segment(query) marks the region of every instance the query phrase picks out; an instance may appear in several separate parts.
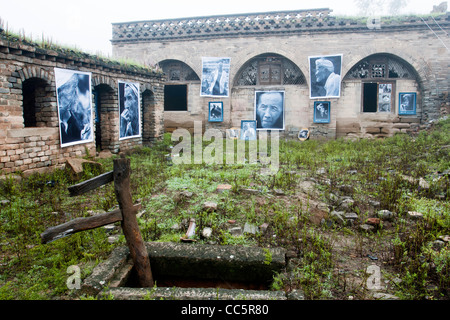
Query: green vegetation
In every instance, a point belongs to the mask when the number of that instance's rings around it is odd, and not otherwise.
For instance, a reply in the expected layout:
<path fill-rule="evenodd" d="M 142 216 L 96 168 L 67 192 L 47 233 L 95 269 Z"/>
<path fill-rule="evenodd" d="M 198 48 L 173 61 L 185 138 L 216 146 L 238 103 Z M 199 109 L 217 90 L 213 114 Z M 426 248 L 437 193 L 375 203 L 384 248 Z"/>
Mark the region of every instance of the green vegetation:
<path fill-rule="evenodd" d="M 123 58 L 117 59 L 106 56 L 102 52 L 97 52 L 93 55 L 85 52 L 75 46 L 57 43 L 51 38 L 47 37 L 43 34 L 39 37 L 34 36 L 31 34 L 27 35 L 24 29 L 17 31 L 11 30 L 0 17 L 0 38 L 1 38 L 13 43 L 18 43 L 44 50 L 52 50 L 67 56 L 77 58 L 91 59 L 95 61 L 99 61 L 105 64 L 115 65 L 119 65 L 124 68 L 138 70 L 143 70 L 147 72 L 159 72 L 153 66 L 144 64 L 141 63 L 129 58 Z"/>
<path fill-rule="evenodd" d="M 373 299 L 373 292 L 367 288 L 367 267 L 374 264 L 381 268 L 381 292 L 393 294 L 402 299 L 449 299 L 450 275 L 450 258 L 448 242 L 438 240 L 450 234 L 449 176 L 450 162 L 450 119 L 437 122 L 433 129 L 414 136 L 400 134 L 383 140 L 337 141 L 280 141 L 280 170 L 275 176 L 261 175 L 262 164 L 242 165 L 174 165 L 167 158 L 172 143 L 168 134 L 157 145 L 136 149 L 130 155 L 132 170 L 131 185 L 134 202 L 141 202 L 143 211 L 138 220 L 145 241 L 179 241 L 186 231 L 190 218 L 196 219 L 195 246 L 207 243 L 230 245 L 286 248 L 291 258 L 286 271 L 275 275 L 272 290 L 302 290 L 307 299 Z M 69 290 L 66 285 L 68 265 L 79 265 L 84 280 L 98 263 L 106 259 L 114 247 L 126 245 L 120 230 L 111 232 L 104 228 L 83 232 L 45 244 L 40 244 L 40 234 L 46 229 L 75 218 L 111 210 L 116 204 L 113 186 L 108 185 L 86 195 L 70 199 L 67 189 L 73 183 L 61 169 L 50 174 L 18 179 L 7 175 L 0 183 L 0 266 L 0 299 L 71 299 L 77 296 L 76 290 Z M 341 210 L 340 201 L 345 195 L 353 200 L 348 212 L 357 213 L 357 219 L 352 223 L 337 223 L 331 216 L 332 211 Z M 360 226 L 382 209 L 392 211 L 396 215 L 391 219 L 383 219 L 373 231 L 361 231 Z M 245 225 L 266 226 L 255 233 L 232 234 L 231 227 Z M 112 170 L 112 159 L 100 160 L 104 172 Z M 202 206 L 207 201 L 217 203 L 217 210 L 209 211 Z M 216 192 L 217 185 L 230 184 L 231 190 Z M 410 211 L 420 212 L 424 219 L 410 219 Z M 100 173 L 88 170 L 82 180 L 88 179 Z M 201 232 L 207 226 L 213 233 L 206 239 Z M 117 242 L 109 243 L 107 238 L 112 235 L 119 235 Z M 264 263 L 270 264 L 271 257 L 267 249 Z M 259 192 L 247 193 L 241 189 L 251 189 Z M 305 190 L 306 183 L 314 188 Z"/>

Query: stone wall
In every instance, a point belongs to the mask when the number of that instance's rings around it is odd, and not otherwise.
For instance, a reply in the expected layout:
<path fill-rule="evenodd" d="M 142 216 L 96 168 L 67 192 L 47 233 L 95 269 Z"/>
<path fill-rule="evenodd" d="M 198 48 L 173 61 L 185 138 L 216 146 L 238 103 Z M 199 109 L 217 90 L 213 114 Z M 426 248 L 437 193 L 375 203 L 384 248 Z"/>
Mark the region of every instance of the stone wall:
<path fill-rule="evenodd" d="M 87 154 L 94 155 L 101 150 L 109 150 L 114 153 L 132 148 L 138 145 L 147 144 L 162 137 L 164 130 L 164 75 L 146 68 L 128 66 L 85 54 L 62 49 L 46 49 L 1 33 L 0 38 L 0 172 L 7 173 L 19 171 L 28 174 L 36 172 L 43 172 L 50 168 L 62 166 L 68 157 L 81 157 Z M 54 70 L 55 67 L 86 72 L 91 72 L 93 119 L 97 102 L 101 104 L 101 132 L 93 142 L 65 147 L 61 147 L 59 132 L 59 122 Z M 142 137 L 119 141 L 118 81 L 139 82 L 143 112 Z M 26 123 L 30 112 L 34 114 L 35 123 Z M 25 110 L 24 106 L 34 106 L 29 110 Z M 98 98 L 94 99 L 96 93 Z"/>
<path fill-rule="evenodd" d="M 367 24 L 367 19 L 334 18 L 328 9 L 306 11 L 259 13 L 245 15 L 202 17 L 156 21 L 131 22 L 113 24 L 113 55 L 153 64 L 169 59 L 182 61 L 190 67 L 201 77 L 202 71 L 202 57 L 231 57 L 230 86 L 230 98 L 219 99 L 224 102 L 224 122 L 211 124 L 207 122 L 208 103 L 217 99 L 201 97 L 196 87 L 189 96 L 188 112 L 166 112 L 166 128 L 187 127 L 195 120 L 202 119 L 205 127 L 226 128 L 240 126 L 240 121 L 254 119 L 254 91 L 265 89 L 283 89 L 286 93 L 286 136 L 294 137 L 303 126 L 311 129 L 312 137 L 334 138 L 339 137 L 381 137 L 417 129 L 421 124 L 439 117 L 448 95 L 450 79 L 449 68 L 449 51 L 440 40 L 447 39 L 446 33 L 450 30 L 450 14 L 430 17 L 408 17 L 400 19 L 382 18 L 379 26 Z M 385 114 L 378 113 L 372 114 L 362 112 L 362 80 L 344 79 L 342 83 L 341 98 L 331 100 L 331 120 L 329 124 L 316 124 L 313 120 L 314 101 L 309 98 L 310 75 L 308 56 L 343 54 L 342 79 L 360 61 L 372 55 L 391 55 L 415 71 L 415 79 L 395 79 L 395 101 L 392 112 Z M 292 85 L 248 87 L 234 85 L 239 72 L 248 61 L 259 55 L 268 53 L 279 55 L 293 62 L 305 76 L 307 84 Z M 417 114 L 412 116 L 398 116 L 398 92 L 417 92 Z"/>

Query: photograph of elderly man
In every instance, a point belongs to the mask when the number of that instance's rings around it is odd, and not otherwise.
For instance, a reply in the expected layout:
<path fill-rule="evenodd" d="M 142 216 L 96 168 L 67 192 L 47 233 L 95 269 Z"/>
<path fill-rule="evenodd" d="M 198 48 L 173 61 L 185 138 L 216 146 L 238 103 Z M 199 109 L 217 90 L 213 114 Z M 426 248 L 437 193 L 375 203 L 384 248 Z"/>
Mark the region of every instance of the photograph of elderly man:
<path fill-rule="evenodd" d="M 210 96 L 229 97 L 229 82 L 230 62 L 230 58 L 216 58 L 208 57 L 206 58 L 202 58 L 202 67 L 201 96 Z"/>
<path fill-rule="evenodd" d="M 140 119 L 139 96 L 139 84 L 123 82 L 119 81 L 119 100 L 120 122 L 120 134 L 119 139 L 134 137 L 140 136 Z"/>
<path fill-rule="evenodd" d="M 310 57 L 310 80 L 311 86 L 310 95 L 311 99 L 318 98 L 340 98 L 341 77 L 342 55 L 332 56 Z"/>
<path fill-rule="evenodd" d="M 93 142 L 93 136 L 92 110 L 91 97 L 91 73 L 55 68 L 55 78 L 57 94 L 58 111 L 60 127 L 60 139 L 62 147 L 82 143 Z"/>
<path fill-rule="evenodd" d="M 284 91 L 257 91 L 255 94 L 255 115 L 257 123 L 257 130 L 284 130 Z"/>

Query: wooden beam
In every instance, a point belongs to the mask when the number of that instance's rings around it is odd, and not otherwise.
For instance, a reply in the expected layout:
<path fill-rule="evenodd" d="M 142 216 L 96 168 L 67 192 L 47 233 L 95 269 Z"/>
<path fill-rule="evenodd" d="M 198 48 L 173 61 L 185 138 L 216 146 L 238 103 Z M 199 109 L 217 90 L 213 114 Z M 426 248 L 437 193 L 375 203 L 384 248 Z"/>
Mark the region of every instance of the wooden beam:
<path fill-rule="evenodd" d="M 88 192 L 93 190 L 114 180 L 113 175 L 113 171 L 112 171 L 105 173 L 93 178 L 80 183 L 69 187 L 68 189 L 71 197 L 80 195 Z"/>
<path fill-rule="evenodd" d="M 41 235 L 41 243 L 45 244 L 56 240 L 65 237 L 69 236 L 75 233 L 100 227 L 117 222 L 122 221 L 122 214 L 120 208 L 111 212 L 105 213 L 90 217 L 81 218 L 77 218 L 60 225 L 46 229 Z M 139 204 L 134 206 L 132 210 L 135 214 L 141 209 L 141 205 Z"/>
<path fill-rule="evenodd" d="M 140 232 L 136 217 L 132 210 L 133 206 L 130 188 L 130 160 L 123 157 L 114 160 L 114 181 L 115 191 L 123 219 L 121 223 L 123 232 L 129 248 L 131 258 L 132 258 L 139 282 L 141 287 L 153 287 L 154 283 L 148 253 Z"/>

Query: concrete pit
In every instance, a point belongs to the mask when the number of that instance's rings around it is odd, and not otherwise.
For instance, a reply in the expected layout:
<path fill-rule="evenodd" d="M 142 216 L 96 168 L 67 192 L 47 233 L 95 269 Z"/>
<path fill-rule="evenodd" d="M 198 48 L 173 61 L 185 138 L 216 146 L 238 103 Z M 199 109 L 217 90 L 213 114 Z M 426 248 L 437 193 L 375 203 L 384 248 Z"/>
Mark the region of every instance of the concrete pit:
<path fill-rule="evenodd" d="M 192 299 L 199 300 L 232 300 L 236 299 L 261 300 L 286 300 L 285 291 L 271 291 L 270 286 L 276 273 L 282 272 L 286 266 L 286 259 L 285 250 L 281 248 L 266 249 L 250 247 L 210 245 L 200 245 L 185 243 L 156 243 L 146 243 L 150 261 L 153 277 L 156 284 L 153 288 L 139 288 L 137 278 L 127 246 L 116 248 L 108 259 L 96 267 L 91 275 L 83 281 L 82 292 L 91 295 L 113 295 L 115 300 L 165 299 L 188 300 Z"/>

